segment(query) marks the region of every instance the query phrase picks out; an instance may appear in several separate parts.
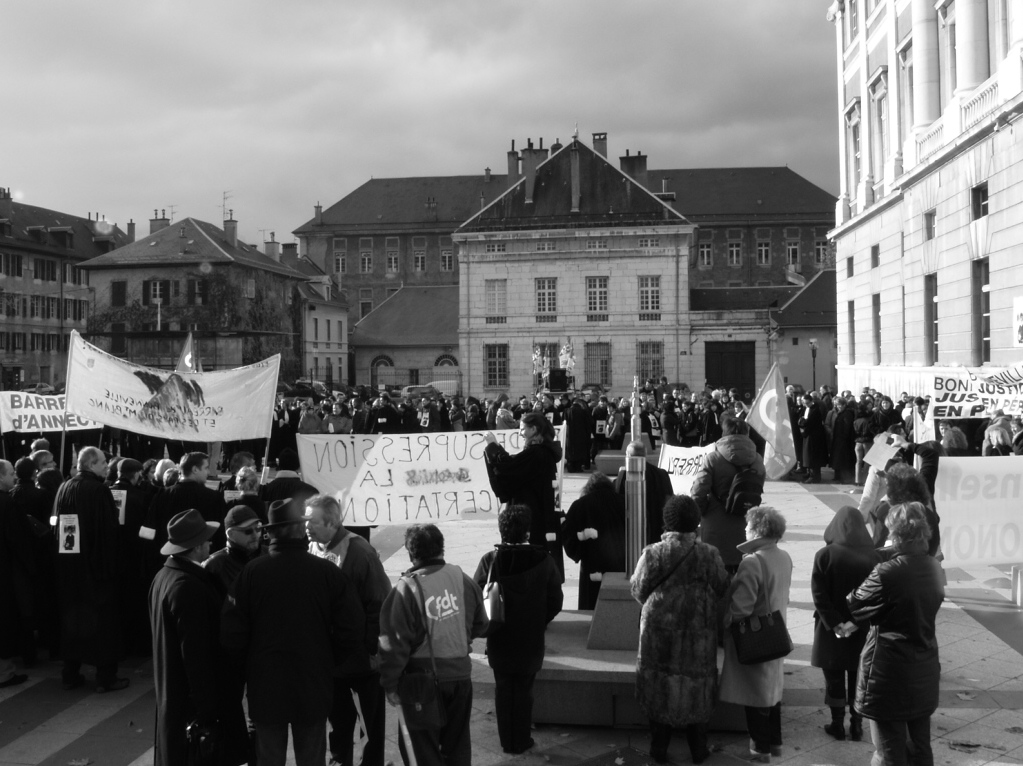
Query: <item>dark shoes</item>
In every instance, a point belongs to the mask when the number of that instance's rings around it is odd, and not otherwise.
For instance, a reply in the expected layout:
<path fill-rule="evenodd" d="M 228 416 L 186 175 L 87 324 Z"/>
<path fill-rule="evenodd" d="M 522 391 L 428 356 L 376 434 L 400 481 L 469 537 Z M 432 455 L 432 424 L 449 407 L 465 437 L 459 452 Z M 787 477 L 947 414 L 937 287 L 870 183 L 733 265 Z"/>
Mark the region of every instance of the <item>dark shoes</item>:
<path fill-rule="evenodd" d="M 824 726 L 824 731 L 838 741 L 844 741 L 846 738 L 846 734 L 843 723 L 840 721 L 832 721 L 831 723 Z"/>
<path fill-rule="evenodd" d="M 5 681 L 0 682 L 0 689 L 16 686 L 26 682 L 28 679 L 28 675 L 24 674 L 15 674 Z"/>
<path fill-rule="evenodd" d="M 98 693 L 103 693 L 123 690 L 129 686 L 129 679 L 125 678 L 115 678 L 102 682 L 97 682 L 96 691 Z"/>
<path fill-rule="evenodd" d="M 79 673 L 74 677 L 70 679 L 65 677 L 63 681 L 63 690 L 69 691 L 77 689 L 83 686 L 85 682 L 85 676 Z"/>
<path fill-rule="evenodd" d="M 851 718 L 849 732 L 850 739 L 857 742 L 862 741 L 863 735 L 863 731 L 862 718 L 858 717 Z"/>
<path fill-rule="evenodd" d="M 515 755 L 521 754 L 529 750 L 534 747 L 536 743 L 534 739 L 530 738 L 526 746 L 520 749 L 504 749 L 504 752 Z"/>

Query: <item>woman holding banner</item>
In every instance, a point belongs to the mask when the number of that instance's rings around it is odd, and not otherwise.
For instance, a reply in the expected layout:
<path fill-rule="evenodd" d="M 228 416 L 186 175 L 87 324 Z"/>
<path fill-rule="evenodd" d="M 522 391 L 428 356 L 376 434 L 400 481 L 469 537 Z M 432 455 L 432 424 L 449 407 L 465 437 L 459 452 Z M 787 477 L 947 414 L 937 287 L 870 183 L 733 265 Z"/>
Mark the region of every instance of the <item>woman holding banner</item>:
<path fill-rule="evenodd" d="M 556 511 L 554 483 L 562 456 L 562 446 L 556 441 L 554 428 L 542 413 L 531 412 L 522 417 L 518 432 L 523 442 L 523 450 L 513 455 L 498 444 L 495 435 L 489 430 L 484 437 L 487 443 L 485 452 L 491 485 L 495 493 L 503 503 L 523 504 L 529 507 L 532 512 L 529 541 L 535 545 L 545 545 L 564 580 L 564 565 L 560 531 L 560 519 Z"/>

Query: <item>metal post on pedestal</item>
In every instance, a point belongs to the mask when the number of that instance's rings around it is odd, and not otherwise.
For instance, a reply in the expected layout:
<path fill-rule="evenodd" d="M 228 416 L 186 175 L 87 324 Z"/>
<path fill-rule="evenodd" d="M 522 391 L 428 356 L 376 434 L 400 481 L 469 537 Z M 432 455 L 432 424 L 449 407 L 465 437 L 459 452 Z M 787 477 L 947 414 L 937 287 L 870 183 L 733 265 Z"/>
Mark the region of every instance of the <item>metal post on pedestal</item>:
<path fill-rule="evenodd" d="M 646 502 L 645 475 L 647 450 L 642 440 L 642 433 L 639 394 L 639 376 L 634 377 L 634 389 L 631 401 L 631 441 L 626 452 L 626 574 L 634 572 L 645 544 L 646 528 Z"/>

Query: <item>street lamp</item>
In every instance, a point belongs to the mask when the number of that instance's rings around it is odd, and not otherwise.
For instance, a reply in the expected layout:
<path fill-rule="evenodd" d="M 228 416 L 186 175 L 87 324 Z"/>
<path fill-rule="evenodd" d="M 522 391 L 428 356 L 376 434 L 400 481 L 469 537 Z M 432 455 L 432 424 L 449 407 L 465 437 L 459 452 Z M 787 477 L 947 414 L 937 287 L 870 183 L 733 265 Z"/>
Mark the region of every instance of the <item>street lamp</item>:
<path fill-rule="evenodd" d="M 817 388 L 816 383 L 816 363 L 818 343 L 816 338 L 809 338 L 809 346 L 811 351 L 812 361 L 812 389 L 816 391 Z"/>

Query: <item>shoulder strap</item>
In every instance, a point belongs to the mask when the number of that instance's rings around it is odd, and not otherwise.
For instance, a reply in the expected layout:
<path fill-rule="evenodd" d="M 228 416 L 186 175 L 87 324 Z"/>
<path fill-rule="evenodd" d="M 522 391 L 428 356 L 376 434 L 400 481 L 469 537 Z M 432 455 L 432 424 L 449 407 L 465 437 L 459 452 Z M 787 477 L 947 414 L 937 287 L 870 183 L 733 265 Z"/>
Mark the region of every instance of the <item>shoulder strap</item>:
<path fill-rule="evenodd" d="M 499 576 L 498 563 L 498 558 L 499 552 L 495 545 L 494 556 L 489 569 L 487 584 L 496 582 Z"/>
<path fill-rule="evenodd" d="M 416 574 L 412 573 L 410 577 L 414 583 L 419 594 L 422 617 L 424 621 L 424 628 L 426 635 L 426 639 L 430 656 L 432 672 L 436 678 L 437 674 L 434 652 L 432 645 L 432 632 L 426 608 L 424 591 L 419 578 Z"/>
<path fill-rule="evenodd" d="M 694 541 L 693 545 L 672 567 L 657 583 L 654 587 L 649 590 L 651 594 L 667 581 L 672 576 L 685 560 L 688 556 L 696 547 L 696 542 Z"/>

